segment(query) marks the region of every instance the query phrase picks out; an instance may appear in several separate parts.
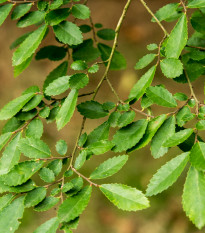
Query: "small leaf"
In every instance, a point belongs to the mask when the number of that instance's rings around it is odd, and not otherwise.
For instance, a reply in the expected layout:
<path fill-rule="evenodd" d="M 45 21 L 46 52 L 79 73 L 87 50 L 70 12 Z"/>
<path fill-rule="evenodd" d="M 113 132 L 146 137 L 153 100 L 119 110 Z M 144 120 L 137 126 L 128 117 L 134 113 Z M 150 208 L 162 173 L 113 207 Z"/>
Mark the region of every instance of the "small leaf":
<path fill-rule="evenodd" d="M 193 132 L 193 129 L 184 129 L 186 130 L 182 130 L 174 134 L 166 140 L 163 144 L 163 146 L 168 147 L 173 147 L 179 144 L 180 144 L 190 137 Z"/>
<path fill-rule="evenodd" d="M 136 115 L 137 114 L 133 111 L 129 111 L 127 112 L 121 113 L 123 114 L 119 117 L 117 125 L 119 126 L 117 127 L 124 127 L 133 122 L 134 119 Z"/>
<path fill-rule="evenodd" d="M 135 188 L 130 187 L 122 184 L 104 184 L 100 186 L 100 189 L 107 198 L 115 205 L 120 209 L 128 211 L 135 211 L 144 209 L 149 207 L 149 202 L 148 200 L 143 193 Z"/>
<path fill-rule="evenodd" d="M 105 161 L 91 173 L 90 178 L 91 179 L 101 179 L 106 178 L 110 176 L 111 176 L 116 173 L 124 166 L 128 159 L 128 155 L 122 155 L 120 156 L 116 156 Z"/>
<path fill-rule="evenodd" d="M 12 4 L 5 4 L 7 5 L 0 6 L 0 25 L 2 25 L 4 21 L 5 21 L 8 16 L 14 5 Z"/>
<path fill-rule="evenodd" d="M 150 51 L 152 51 L 158 49 L 158 45 L 154 43 L 152 44 L 147 45 L 147 49 Z"/>
<path fill-rule="evenodd" d="M 60 222 L 67 222 L 74 219 L 80 215 L 87 206 L 89 202 L 92 190 L 92 188 L 91 186 L 87 186 L 81 190 L 77 195 L 70 197 L 63 202 L 59 208 L 58 215 Z"/>
<path fill-rule="evenodd" d="M 53 171 L 53 172 L 55 176 L 59 175 L 60 171 L 61 173 L 62 168 L 62 164 L 63 164 L 62 160 L 58 159 L 52 161 L 47 165 L 47 169 L 48 168 Z"/>
<path fill-rule="evenodd" d="M 32 6 L 32 3 L 25 3 L 23 4 L 17 5 L 13 11 L 11 15 L 11 19 L 14 20 L 18 19 L 25 15 L 30 10 Z"/>
<path fill-rule="evenodd" d="M 63 0 L 55 0 L 53 1 L 52 1 L 49 7 L 50 10 L 53 10 L 59 8 L 62 4 L 63 6 Z"/>
<path fill-rule="evenodd" d="M 89 80 L 88 75 L 87 75 L 83 73 L 79 73 L 75 74 L 71 76 L 70 77 L 69 81 L 69 85 L 71 89 L 79 89 L 83 88 L 88 84 Z"/>
<path fill-rule="evenodd" d="M 147 88 L 146 91 L 147 96 L 155 103 L 160 106 L 169 107 L 177 107 L 177 104 L 171 93 L 166 89 L 160 86 L 157 86 L 153 87 L 151 86 Z"/>
<path fill-rule="evenodd" d="M 57 25 L 63 21 L 66 20 L 70 13 L 69 8 L 59 8 L 61 9 L 56 9 L 48 12 L 45 17 L 45 21 L 51 26 Z"/>
<path fill-rule="evenodd" d="M 186 94 L 179 92 L 174 94 L 174 98 L 180 101 L 186 101 L 188 98 Z"/>
<path fill-rule="evenodd" d="M 191 163 L 196 169 L 201 170 L 203 171 L 205 168 L 205 143 L 203 142 L 199 142 L 195 143 L 191 150 L 190 155 L 190 161 Z"/>
<path fill-rule="evenodd" d="M 46 188 L 42 187 L 38 187 L 34 189 L 26 194 L 24 203 L 25 207 L 25 208 L 29 208 L 34 206 L 40 203 L 46 196 L 46 192 L 47 192 Z"/>
<path fill-rule="evenodd" d="M 112 149 L 112 148 L 115 144 L 113 142 L 106 140 L 101 140 L 96 142 L 95 142 L 91 144 L 87 147 L 89 151 L 90 150 L 94 155 L 98 155 L 103 154 L 107 152 Z"/>
<path fill-rule="evenodd" d="M 181 108 L 178 112 L 176 116 L 177 124 L 181 127 L 187 122 L 193 119 L 195 116 L 196 115 L 192 114 L 190 108 L 187 106 L 185 106 Z"/>
<path fill-rule="evenodd" d="M 75 161 L 74 166 L 75 169 L 78 170 L 83 166 L 86 160 L 87 155 L 87 151 L 85 150 L 81 150 Z"/>
<path fill-rule="evenodd" d="M 59 221 L 57 217 L 53 217 L 55 218 L 52 218 L 47 221 L 38 227 L 33 233 L 54 233 L 56 232 L 59 225 Z"/>
<path fill-rule="evenodd" d="M 39 119 L 34 119 L 34 121 L 33 119 L 27 127 L 26 132 L 26 136 L 29 137 L 36 138 L 40 139 L 43 133 L 43 124 L 41 120 Z"/>
<path fill-rule="evenodd" d="M 149 65 L 156 57 L 158 55 L 154 54 L 148 54 L 144 56 L 136 63 L 135 67 L 136 71 L 138 69 L 142 69 Z"/>
<path fill-rule="evenodd" d="M 35 108 L 39 105 L 43 98 L 43 95 L 39 94 L 35 95 L 23 108 L 22 111 L 26 112 L 31 110 Z"/>
<path fill-rule="evenodd" d="M 151 179 L 147 189 L 146 194 L 148 196 L 156 195 L 156 194 L 160 193 L 165 190 L 172 185 L 176 181 L 183 171 L 189 159 L 189 153 L 187 152 L 188 153 L 183 153 L 180 155 L 174 158 L 161 167 L 157 172 Z"/>
<path fill-rule="evenodd" d="M 35 24 L 39 24 L 43 22 L 44 21 L 45 13 L 46 12 L 38 11 L 32 11 L 34 12 L 30 12 L 25 15 L 19 19 L 18 23 L 17 21 L 17 26 L 21 28 L 27 27 Z"/>
<path fill-rule="evenodd" d="M 91 66 L 88 70 L 89 73 L 94 73 L 98 72 L 99 68 L 99 65 L 97 64 L 95 64 Z"/>
<path fill-rule="evenodd" d="M 62 129 L 70 120 L 74 112 L 77 101 L 78 95 L 78 91 L 74 89 L 72 89 L 67 98 L 65 100 L 60 110 L 57 115 L 56 120 L 58 130 Z"/>
<path fill-rule="evenodd" d="M 205 2 L 202 0 L 193 0 L 189 2 L 187 6 L 189 8 L 201 8 L 205 7 Z"/>
<path fill-rule="evenodd" d="M 39 175 L 42 180 L 48 183 L 50 183 L 54 181 L 55 181 L 55 175 L 52 170 L 48 169 L 50 168 L 43 167 L 39 172 Z"/>
<path fill-rule="evenodd" d="M 150 86 L 154 77 L 156 70 L 156 66 L 154 66 L 148 70 L 140 79 L 134 86 L 130 92 L 129 97 L 130 99 L 134 99 L 135 97 L 136 101 L 140 99 L 145 92 L 147 88 L 148 87 Z"/>
<path fill-rule="evenodd" d="M 82 4 L 76 4 L 72 7 L 71 11 L 74 17 L 80 19 L 86 19 L 90 17 L 90 9 L 86 6 Z"/>
<path fill-rule="evenodd" d="M 45 90 L 45 94 L 49 96 L 53 96 L 58 95 L 63 93 L 67 90 L 68 90 L 70 86 L 69 82 L 70 76 L 63 76 L 61 77 L 60 77 L 56 79 L 47 86 Z"/>
<path fill-rule="evenodd" d="M 55 34 L 59 41 L 65 44 L 72 45 L 77 45 L 82 43 L 83 41 L 82 34 L 79 28 L 76 24 L 66 21 L 64 21 L 57 25 L 53 26 L 53 29 Z"/>
<path fill-rule="evenodd" d="M 174 78 L 180 76 L 183 72 L 183 65 L 180 60 L 173 58 L 166 58 L 168 59 L 164 59 L 160 62 L 160 66 L 163 74 L 168 78 Z"/>
<path fill-rule="evenodd" d="M 181 53 L 187 42 L 188 36 L 187 21 L 186 14 L 183 14 L 172 31 L 169 37 L 166 45 L 165 52 L 167 58 L 174 58 L 178 59 Z"/>
<path fill-rule="evenodd" d="M 97 31 L 97 36 L 102 39 L 105 40 L 113 40 L 115 37 L 115 31 L 112 29 L 102 29 Z"/>
<path fill-rule="evenodd" d="M 83 185 L 83 179 L 80 177 L 78 177 L 73 179 L 69 182 L 71 183 L 73 187 L 68 191 L 65 193 L 70 196 L 70 197 L 75 195 L 82 189 Z"/>
<path fill-rule="evenodd" d="M 196 127 L 198 130 L 205 130 L 205 120 L 201 120 L 197 122 Z"/>
<path fill-rule="evenodd" d="M 59 140 L 56 144 L 56 151 L 61 155 L 65 155 L 67 152 L 67 147 L 68 147 L 66 142 L 64 141 L 66 140 Z"/>
<path fill-rule="evenodd" d="M 46 107 L 40 110 L 39 113 L 39 117 L 43 118 L 47 118 L 49 116 L 50 112 L 50 107 L 46 106 Z"/>
<path fill-rule="evenodd" d="M 47 158 L 51 156 L 51 152 L 47 144 L 41 140 L 37 138 L 33 137 L 29 137 L 21 139 L 18 146 L 20 151 L 26 156 L 30 158 Z"/>
<path fill-rule="evenodd" d="M 184 187 L 182 198 L 182 200 L 183 208 L 186 214 L 193 223 L 200 229 L 205 225 L 205 211 L 204 207 L 205 203 L 205 178 L 204 173 L 192 167 L 190 167 L 186 180 Z"/>
<path fill-rule="evenodd" d="M 77 70 L 78 71 L 87 69 L 87 65 L 85 61 L 79 60 L 77 60 L 73 62 L 70 67 L 72 68 L 70 69 Z"/>
<path fill-rule="evenodd" d="M 44 200 L 34 207 L 34 210 L 38 212 L 46 211 L 50 209 L 56 205 L 59 201 L 60 199 L 55 197 L 49 196 L 50 197 L 46 197 Z"/>

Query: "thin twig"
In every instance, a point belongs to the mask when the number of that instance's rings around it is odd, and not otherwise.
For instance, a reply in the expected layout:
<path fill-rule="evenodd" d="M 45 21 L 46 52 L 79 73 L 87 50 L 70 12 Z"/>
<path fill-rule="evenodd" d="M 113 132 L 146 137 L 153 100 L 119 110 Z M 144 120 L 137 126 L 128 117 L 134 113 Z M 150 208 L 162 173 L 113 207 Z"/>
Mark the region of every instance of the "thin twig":
<path fill-rule="evenodd" d="M 91 17 L 89 18 L 92 29 L 94 42 L 97 43 L 97 40 L 95 28 L 92 18 Z"/>
<path fill-rule="evenodd" d="M 187 10 L 185 5 L 183 1 L 184 0 L 180 0 L 180 4 L 181 4 L 184 10 L 184 11 L 186 15 Z"/>
<path fill-rule="evenodd" d="M 188 45 L 185 46 L 187 47 L 194 48 L 205 51 L 205 48 L 204 47 L 200 47 Z"/>
<path fill-rule="evenodd" d="M 147 117 L 154 118 L 154 116 L 147 114 L 141 110 L 139 110 L 131 106 L 130 105 L 130 109 L 131 109 L 136 112 L 141 114 L 142 115 L 143 115 Z"/>
<path fill-rule="evenodd" d="M 71 155 L 67 156 L 61 157 L 55 157 L 43 158 L 39 158 L 36 160 L 41 160 L 45 161 L 50 160 L 56 160 L 57 159 L 62 160 L 67 158 L 71 158 Z"/>

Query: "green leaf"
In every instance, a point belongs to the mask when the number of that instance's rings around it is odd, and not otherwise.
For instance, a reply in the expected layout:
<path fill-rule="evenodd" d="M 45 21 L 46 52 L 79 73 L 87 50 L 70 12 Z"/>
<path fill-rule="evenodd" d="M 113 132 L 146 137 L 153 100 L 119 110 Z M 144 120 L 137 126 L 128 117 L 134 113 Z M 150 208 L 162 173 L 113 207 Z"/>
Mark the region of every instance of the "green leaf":
<path fill-rule="evenodd" d="M 13 201 L 12 203 L 3 209 L 0 213 L 0 232 L 3 233 L 9 233 L 7 232 L 13 233 L 17 230 L 20 224 L 20 223 L 18 220 L 23 217 L 24 207 L 24 197 L 22 196 Z"/>
<path fill-rule="evenodd" d="M 24 95 L 23 95 L 11 101 L 2 108 L 0 112 L 0 120 L 6 120 L 12 117 L 18 113 L 30 99 L 34 96 L 35 96 L 35 93 L 29 93 Z"/>
<path fill-rule="evenodd" d="M 134 118 L 136 117 L 136 113 L 133 111 L 129 111 L 127 112 L 121 113 L 123 114 L 119 117 L 117 125 L 119 126 L 117 127 L 124 127 L 133 122 Z"/>
<path fill-rule="evenodd" d="M 22 111 L 26 112 L 31 110 L 35 108 L 39 105 L 43 98 L 43 95 L 39 94 L 35 95 L 23 108 Z"/>
<path fill-rule="evenodd" d="M 91 39 L 86 39 L 88 40 L 84 40 L 83 43 L 82 43 L 74 48 L 73 47 L 73 51 L 72 56 L 74 61 L 77 60 L 82 60 L 86 62 L 90 62 L 96 59 L 100 56 L 100 53 L 98 49 L 94 47 L 93 46 L 93 40 Z"/>
<path fill-rule="evenodd" d="M 61 228 L 59 229 L 64 230 L 65 233 L 69 233 L 72 231 L 69 229 L 77 229 L 79 222 L 79 217 L 75 218 L 75 219 L 68 222 L 64 222 Z"/>
<path fill-rule="evenodd" d="M 113 40 L 115 37 L 115 31 L 112 29 L 102 29 L 97 31 L 97 36 L 102 39 L 105 40 Z"/>
<path fill-rule="evenodd" d="M 158 45 L 154 43 L 147 45 L 147 49 L 150 51 L 152 51 L 158 49 Z"/>
<path fill-rule="evenodd" d="M 11 119 L 7 121 L 7 122 L 4 126 L 2 130 L 2 134 L 9 133 L 7 132 L 12 132 L 20 128 L 24 122 L 22 121 L 21 121 L 15 117 L 12 117 Z M 0 140 L 1 142 L 1 137 Z"/>
<path fill-rule="evenodd" d="M 50 183 L 54 181 L 55 181 L 55 175 L 53 171 L 48 168 L 44 167 L 39 171 L 39 175 L 42 180 L 48 183 Z"/>
<path fill-rule="evenodd" d="M 83 186 L 83 179 L 81 177 L 77 177 L 77 178 L 72 179 L 70 183 L 73 185 L 73 189 L 72 187 L 70 190 L 66 192 L 67 195 L 72 196 L 76 195 L 82 188 Z"/>
<path fill-rule="evenodd" d="M 201 170 L 203 171 L 205 168 L 205 143 L 203 142 L 199 142 L 195 143 L 191 150 L 190 155 L 190 161 L 191 163 L 196 169 Z"/>
<path fill-rule="evenodd" d="M 11 50 L 19 46 L 32 32 L 28 32 L 24 34 L 15 40 L 10 46 L 10 48 Z"/>
<path fill-rule="evenodd" d="M 144 119 L 140 119 L 142 120 L 139 120 L 130 124 L 129 125 L 118 130 L 114 136 L 112 141 L 115 145 L 116 146 L 112 149 L 116 152 L 121 152 L 133 147 L 134 146 L 138 143 L 143 136 L 145 132 L 147 125 L 148 121 Z"/>
<path fill-rule="evenodd" d="M 45 19 L 46 22 L 51 26 L 57 25 L 63 21 L 66 20 L 70 13 L 69 8 L 60 8 L 62 9 L 57 9 L 53 10 L 46 14 Z"/>
<path fill-rule="evenodd" d="M 13 200 L 14 196 L 14 195 L 10 193 L 1 197 L 0 198 L 0 213 L 3 209 L 4 208 L 7 206 L 8 206 L 9 203 Z"/>
<path fill-rule="evenodd" d="M 163 146 L 163 143 L 171 136 L 175 133 L 175 117 L 173 116 L 165 120 L 165 121 L 156 133 L 153 138 L 151 144 L 151 152 L 154 158 L 159 158 L 163 156 L 164 154 L 168 152 L 168 148 Z"/>
<path fill-rule="evenodd" d="M 92 29 L 89 25 L 85 24 L 79 26 L 81 31 L 83 32 L 81 33 L 87 33 L 91 31 Z"/>
<path fill-rule="evenodd" d="M 33 233 L 56 233 L 57 229 L 59 225 L 59 221 L 57 217 L 53 217 L 55 218 L 52 218 L 47 221 L 38 227 Z"/>
<path fill-rule="evenodd" d="M 33 11 L 28 13 L 22 17 L 20 19 L 17 23 L 17 26 L 21 28 L 27 27 L 35 24 L 39 24 L 44 21 L 45 13 L 46 12 L 38 11 Z"/>
<path fill-rule="evenodd" d="M 82 103 L 77 106 L 77 108 L 81 115 L 85 116 L 87 118 L 92 119 L 96 119 L 101 118 L 107 116 L 109 112 L 105 110 L 104 110 L 103 106 L 99 102 L 91 100 L 92 101 L 87 101 Z"/>
<path fill-rule="evenodd" d="M 72 89 L 67 98 L 65 100 L 57 115 L 56 120 L 58 130 L 62 129 L 70 120 L 74 112 L 77 101 L 78 95 L 78 91 L 74 89 Z"/>
<path fill-rule="evenodd" d="M 123 55 L 119 52 L 115 50 L 111 61 L 110 68 L 112 70 L 121 70 L 126 68 L 127 64 L 126 65 L 126 60 Z M 109 59 L 112 49 L 112 48 L 104 44 L 100 43 L 98 43 L 98 48 L 101 54 L 101 57 L 103 61 L 107 61 Z M 107 64 L 107 63 L 108 62 L 104 63 Z"/>
<path fill-rule="evenodd" d="M 66 61 L 64 61 L 49 74 L 46 79 L 43 86 L 43 91 L 45 91 L 45 90 L 49 85 L 51 83 L 55 80 L 58 79 L 58 78 L 66 75 L 68 67 L 68 62 Z"/>
<path fill-rule="evenodd" d="M 28 59 L 35 51 L 38 47 L 42 40 L 46 32 L 47 28 L 47 26 L 45 25 L 43 25 L 29 35 L 23 42 L 18 49 L 14 52 L 12 60 L 13 62 L 13 66 L 17 66 L 19 65 Z"/>
<path fill-rule="evenodd" d="M 148 54 L 144 56 L 136 63 L 135 67 L 136 71 L 138 69 L 142 69 L 149 65 L 156 57 L 158 55 L 154 54 Z"/>
<path fill-rule="evenodd" d="M 71 190 L 74 186 L 73 183 L 69 182 L 68 182 L 64 184 L 62 188 L 62 192 L 66 193 L 67 192 Z"/>
<path fill-rule="evenodd" d="M 151 85 L 153 79 L 156 71 L 156 66 L 154 66 L 148 70 L 140 79 L 134 86 L 131 90 L 129 96 L 130 99 L 134 99 L 135 97 L 136 101 L 140 99 L 145 92 L 147 88 Z"/>
<path fill-rule="evenodd" d="M 21 133 L 18 133 L 12 140 L 8 145 L 4 151 L 2 156 L 0 160 L 0 175 L 2 175 L 8 173 L 18 162 L 20 158 L 20 152 L 17 146 L 18 146 L 19 141 L 21 137 Z"/>
<path fill-rule="evenodd" d="M 101 164 L 91 173 L 90 178 L 91 179 L 101 179 L 106 178 L 110 176 L 111 176 L 116 173 L 124 166 L 128 159 L 128 155 L 119 155 L 121 156 L 116 156 L 105 161 Z"/>
<path fill-rule="evenodd" d="M 48 158 L 51 156 L 51 152 L 47 144 L 41 140 L 37 138 L 33 137 L 29 137 L 21 139 L 18 146 L 20 151 L 26 156 L 30 158 Z"/>
<path fill-rule="evenodd" d="M 38 162 L 32 161 L 27 161 L 19 163 L 13 167 L 10 172 L 6 174 L 1 176 L 1 180 L 3 181 L 5 185 L 14 186 L 20 185 L 24 183 L 34 174 L 43 166 L 44 162 L 42 161 L 36 161 Z"/>
<path fill-rule="evenodd" d="M 34 138 L 38 138 L 40 139 L 43 133 L 43 124 L 41 120 L 39 119 L 34 119 L 34 121 L 33 119 L 27 127 L 26 132 L 26 136 L 29 137 Z"/>
<path fill-rule="evenodd" d="M 7 5 L 0 6 L 0 25 L 2 25 L 4 21 L 5 21 L 14 5 L 12 4 L 5 4 Z"/>
<path fill-rule="evenodd" d="M 176 116 L 177 123 L 180 127 L 182 126 L 188 121 L 192 120 L 195 116 L 196 115 L 192 114 L 190 108 L 187 106 L 183 106 L 185 107 L 182 107 L 179 111 Z"/>
<path fill-rule="evenodd" d="M 180 60 L 173 58 L 166 58 L 168 59 L 164 59 L 160 62 L 160 66 L 163 74 L 168 78 L 174 78 L 180 76 L 183 72 L 183 65 Z"/>
<path fill-rule="evenodd" d="M 50 4 L 49 9 L 52 10 L 59 8 L 62 4 L 63 6 L 63 0 L 53 0 Z"/>
<path fill-rule="evenodd" d="M 196 127 L 198 130 L 205 130 L 205 120 L 201 120 L 197 122 Z"/>
<path fill-rule="evenodd" d="M 59 41 L 65 44 L 72 45 L 77 45 L 83 42 L 83 39 L 82 34 L 79 28 L 76 24 L 66 21 L 64 21 L 57 25 L 53 26 L 53 29 L 55 34 Z"/>
<path fill-rule="evenodd" d="M 184 101 L 188 100 L 188 98 L 186 94 L 179 92 L 177 93 L 175 93 L 174 96 L 175 99 L 180 101 Z"/>
<path fill-rule="evenodd" d="M 22 63 L 20 65 L 14 66 L 14 77 L 16 77 L 20 75 L 30 64 L 32 60 L 33 56 L 32 54 L 31 56 Z"/>
<path fill-rule="evenodd" d="M 150 181 L 150 182 L 146 191 L 146 195 L 148 196 L 152 196 L 162 192 L 172 185 L 176 181 L 183 171 L 189 159 L 189 153 L 187 152 L 188 153 L 183 153 L 180 155 L 167 162 L 166 164 L 162 166 L 152 178 Z"/>
<path fill-rule="evenodd" d="M 47 165 L 47 169 L 48 168 L 53 171 L 53 172 L 55 176 L 59 175 L 60 171 L 61 173 L 62 167 L 62 160 L 58 159 L 52 161 Z"/>
<path fill-rule="evenodd" d="M 88 70 L 89 73 L 94 73 L 98 72 L 99 68 L 99 65 L 97 64 L 95 64 L 91 66 Z"/>
<path fill-rule="evenodd" d="M 84 210 L 87 206 L 89 202 L 92 190 L 92 187 L 90 186 L 85 186 L 79 193 L 74 196 L 70 197 L 67 199 L 60 205 L 58 213 L 58 217 L 61 223 L 62 222 L 69 221 L 74 219 L 80 215 Z"/>
<path fill-rule="evenodd" d="M 166 45 L 165 52 L 167 58 L 174 58 L 178 59 L 181 53 L 187 42 L 188 36 L 187 21 L 186 14 L 183 14 L 172 31 L 169 37 Z"/>
<path fill-rule="evenodd" d="M 87 154 L 87 150 L 81 150 L 75 161 L 74 166 L 75 169 L 78 170 L 83 166 L 86 160 Z"/>
<path fill-rule="evenodd" d="M 17 5 L 13 11 L 11 15 L 11 19 L 14 20 L 18 19 L 25 15 L 27 13 L 28 13 L 32 6 L 32 3 L 26 3 L 18 5 Z"/>
<path fill-rule="evenodd" d="M 70 86 L 69 82 L 70 76 L 64 76 L 60 77 L 56 79 L 48 85 L 47 86 L 45 90 L 45 94 L 49 96 L 53 96 L 58 95 L 63 93 L 67 90 L 68 90 Z"/>
<path fill-rule="evenodd" d="M 38 187 L 34 189 L 26 194 L 24 203 L 25 207 L 25 208 L 29 208 L 34 206 L 40 203 L 46 196 L 47 191 L 45 187 Z"/>
<path fill-rule="evenodd" d="M 30 178 L 29 180 L 21 185 L 20 185 L 13 187 L 5 186 L 7 187 L 7 191 L 13 192 L 16 193 L 23 193 L 33 190 L 36 186 L 36 185 Z"/>
<path fill-rule="evenodd" d="M 200 11 L 196 11 L 192 14 L 191 19 L 191 24 L 192 26 L 196 31 L 204 34 L 205 33 L 204 18 Z"/>
<path fill-rule="evenodd" d="M 68 147 L 66 142 L 64 141 L 66 140 L 59 140 L 56 144 L 56 151 L 61 155 L 65 155 L 67 152 L 67 147 Z"/>
<path fill-rule="evenodd" d="M 192 0 L 192 1 L 188 3 L 187 7 L 190 8 L 200 8 L 205 7 L 205 3 L 204 0 Z"/>
<path fill-rule="evenodd" d="M 200 229 L 205 225 L 205 211 L 204 207 L 205 203 L 205 177 L 203 172 L 199 171 L 192 167 L 190 167 L 190 169 L 187 175 L 186 181 L 184 187 L 182 198 L 182 200 L 183 208 L 186 214 L 193 223 Z"/>
<path fill-rule="evenodd" d="M 35 117 L 36 117 L 38 113 L 37 109 L 33 109 L 33 110 L 27 112 L 23 112 L 21 111 L 17 114 L 16 115 L 17 118 L 22 121 L 27 121 L 31 120 Z"/>
<path fill-rule="evenodd" d="M 76 4 L 72 7 L 71 11 L 74 17 L 80 19 L 88 19 L 90 16 L 90 10 L 86 5 L 80 4 Z"/>
<path fill-rule="evenodd" d="M 112 149 L 112 148 L 115 144 L 113 142 L 106 140 L 101 140 L 96 142 L 95 142 L 91 144 L 88 146 L 88 150 L 92 152 L 94 155 L 98 155 L 103 154 L 107 152 Z"/>
<path fill-rule="evenodd" d="M 87 75 L 83 73 L 79 73 L 72 75 L 69 80 L 69 85 L 71 89 L 79 89 L 83 88 L 88 84 L 89 80 L 88 75 Z"/>
<path fill-rule="evenodd" d="M 88 66 L 87 65 L 85 61 L 79 60 L 77 60 L 73 62 L 70 67 L 72 68 L 70 69 L 77 70 L 78 71 L 87 69 Z"/>
<path fill-rule="evenodd" d="M 145 133 L 138 143 L 134 146 L 132 148 L 128 149 L 128 152 L 131 152 L 137 149 L 139 149 L 145 147 L 151 140 L 157 131 L 164 122 L 166 120 L 167 116 L 168 115 L 163 114 L 157 117 L 156 117 L 150 121 L 148 123 Z"/>
<path fill-rule="evenodd" d="M 190 137 L 193 132 L 193 129 L 189 128 L 191 129 L 185 129 L 178 132 L 169 137 L 163 144 L 163 146 L 168 147 L 172 147 L 176 146 L 180 144 Z"/>
<path fill-rule="evenodd" d="M 44 200 L 34 207 L 34 210 L 38 212 L 46 211 L 50 209 L 56 205 L 59 201 L 60 199 L 55 197 L 49 196 L 50 197 L 46 197 Z"/>
<path fill-rule="evenodd" d="M 121 184 L 104 184 L 100 186 L 100 189 L 105 196 L 115 205 L 120 209 L 127 211 L 135 211 L 144 209 L 149 207 L 149 202 L 148 200 L 143 193 L 135 188 Z"/>
<path fill-rule="evenodd" d="M 40 49 L 37 53 L 35 57 L 36 60 L 46 59 L 47 58 L 52 61 L 57 61 L 61 60 L 65 57 L 67 53 L 67 49 L 63 47 L 56 46 L 50 45 L 51 46 L 46 46 Z"/>
<path fill-rule="evenodd" d="M 85 147 L 95 142 L 102 140 L 104 140 L 108 139 L 109 135 L 110 125 L 106 120 L 105 122 L 96 128 L 88 135 L 85 145 L 84 145 Z"/>
<path fill-rule="evenodd" d="M 49 116 L 50 112 L 50 107 L 46 106 L 46 107 L 40 110 L 39 113 L 39 117 L 43 118 L 47 118 Z"/>
<path fill-rule="evenodd" d="M 166 89 L 160 86 L 151 87 L 153 86 L 151 86 L 146 89 L 146 95 L 156 104 L 160 106 L 169 107 L 177 107 L 177 104 L 174 98 L 170 92 Z"/>
<path fill-rule="evenodd" d="M 78 141 L 78 145 L 79 147 L 83 147 L 86 141 L 87 141 L 87 137 L 88 137 L 86 132 L 84 133 L 80 136 L 80 137 Z"/>
<path fill-rule="evenodd" d="M 11 132 L 9 132 L 2 134 L 0 137 L 0 152 L 2 149 L 6 144 L 9 140 L 11 138 L 12 134 Z"/>

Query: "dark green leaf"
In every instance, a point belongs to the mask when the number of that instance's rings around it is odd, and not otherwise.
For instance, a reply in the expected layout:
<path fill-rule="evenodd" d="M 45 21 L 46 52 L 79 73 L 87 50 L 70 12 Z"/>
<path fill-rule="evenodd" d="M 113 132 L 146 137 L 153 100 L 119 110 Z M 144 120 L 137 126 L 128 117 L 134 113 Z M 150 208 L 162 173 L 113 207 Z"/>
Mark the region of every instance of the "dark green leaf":
<path fill-rule="evenodd" d="M 63 47 L 54 46 L 50 45 L 52 46 L 47 46 L 40 49 L 37 53 L 35 57 L 36 60 L 46 59 L 47 58 L 52 61 L 57 61 L 62 60 L 66 55 L 67 51 L 68 50 Z"/>
<path fill-rule="evenodd" d="M 59 201 L 60 199 L 55 197 L 49 196 L 50 197 L 46 197 L 44 200 L 34 207 L 34 210 L 39 212 L 46 211 L 50 209 L 56 205 Z"/>
<path fill-rule="evenodd" d="M 57 25 L 63 21 L 66 20 L 70 13 L 69 8 L 60 8 L 62 9 L 57 9 L 53 10 L 46 14 L 45 19 L 45 20 L 48 24 L 52 26 Z"/>
<path fill-rule="evenodd" d="M 26 194 L 24 204 L 26 208 L 29 208 L 34 206 L 41 202 L 46 196 L 46 192 L 47 192 L 46 188 L 42 187 L 39 187 L 35 188 L 35 189 L 31 191 Z"/>
<path fill-rule="evenodd" d="M 98 31 L 97 32 L 97 36 L 102 39 L 105 40 L 113 40 L 115 37 L 115 31 L 112 29 L 102 29 Z"/>
<path fill-rule="evenodd" d="M 87 75 L 83 73 L 79 73 L 75 74 L 71 76 L 70 75 L 69 81 L 69 85 L 71 89 L 79 89 L 83 88 L 88 84 L 89 80 L 88 75 Z"/>

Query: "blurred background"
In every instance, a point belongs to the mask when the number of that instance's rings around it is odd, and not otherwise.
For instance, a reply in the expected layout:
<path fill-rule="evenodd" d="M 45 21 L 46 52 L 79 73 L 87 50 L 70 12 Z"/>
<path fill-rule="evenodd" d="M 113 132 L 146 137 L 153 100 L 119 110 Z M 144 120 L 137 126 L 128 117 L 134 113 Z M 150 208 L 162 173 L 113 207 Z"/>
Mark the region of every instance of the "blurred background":
<path fill-rule="evenodd" d="M 106 232 L 111 233 L 198 233 L 203 231 L 198 231 L 186 217 L 182 209 L 181 200 L 182 192 L 187 170 L 186 170 L 176 183 L 170 188 L 162 194 L 150 198 L 151 208 L 135 213 L 122 211 L 113 206 L 98 190 L 94 190 L 90 204 L 82 215 L 78 229 L 73 232 L 80 233 L 102 233 Z M 120 34 L 118 50 L 126 57 L 128 65 L 125 71 L 109 72 L 109 77 L 122 99 L 126 99 L 132 86 L 140 77 L 144 71 L 135 71 L 133 68 L 137 60 L 147 53 L 146 45 L 152 43 L 159 43 L 163 36 L 163 34 L 158 25 L 150 22 L 151 18 L 139 1 L 133 1 L 123 24 Z M 9 51 L 10 44 L 18 37 L 27 31 L 31 31 L 32 27 L 25 29 L 16 28 L 15 23 L 8 19 L 0 28 L 0 108 L 9 101 L 19 96 L 23 90 L 32 85 L 37 85 L 42 87 L 44 79 L 49 73 L 53 69 L 57 66 L 57 62 L 51 62 L 46 60 L 37 62 L 33 60 L 29 68 L 22 73 L 18 78 L 14 79 L 11 61 L 13 51 Z M 131 154 L 128 162 L 122 170 L 111 178 L 104 182 L 110 182 L 123 183 L 140 189 L 144 191 L 150 179 L 157 169 L 167 161 L 181 152 L 178 148 L 170 150 L 168 154 L 161 159 L 155 160 L 152 158 L 148 147 L 147 147 Z M 125 0 L 89 0 L 88 5 L 90 6 L 94 23 L 102 23 L 105 28 L 115 28 L 125 3 Z M 71 152 L 81 123 L 82 117 L 76 112 L 70 124 L 61 131 L 57 131 L 55 123 L 45 124 L 44 140 L 50 145 L 54 152 L 56 140 L 63 139 L 67 141 L 69 148 L 69 152 Z M 55 209 L 49 212 L 37 213 L 29 209 L 25 211 L 23 222 L 17 233 L 29 233 L 34 231 L 37 226 L 46 221 L 50 217 L 55 215 Z M 189 89 L 184 90 L 184 85 L 175 82 L 162 76 L 161 73 L 157 73 L 153 84 L 163 83 L 172 93 L 184 91 L 189 95 Z M 101 156 L 97 156 L 88 162 L 82 170 L 82 174 L 89 175 L 99 163 L 114 154 L 109 153 Z M 99 102 L 110 100 L 116 101 L 108 86 L 105 83 L 96 98 Z M 175 1 L 167 0 L 147 0 L 146 2 L 154 12 L 160 7 Z M 87 91 L 94 89 L 103 73 L 103 68 L 99 73 L 91 76 L 91 83 Z M 85 131 L 89 132 L 100 124 L 102 120 L 87 121 Z M 203 94 L 196 91 L 201 90 L 202 80 L 200 79 L 193 83 L 194 89 L 201 99 Z M 46 45 L 56 44 L 51 31 L 48 38 L 42 43 Z M 169 32 L 174 25 L 173 23 L 165 24 L 164 24 Z M 161 112 L 161 108 L 155 108 L 155 113 L 157 116 L 157 111 Z"/>

